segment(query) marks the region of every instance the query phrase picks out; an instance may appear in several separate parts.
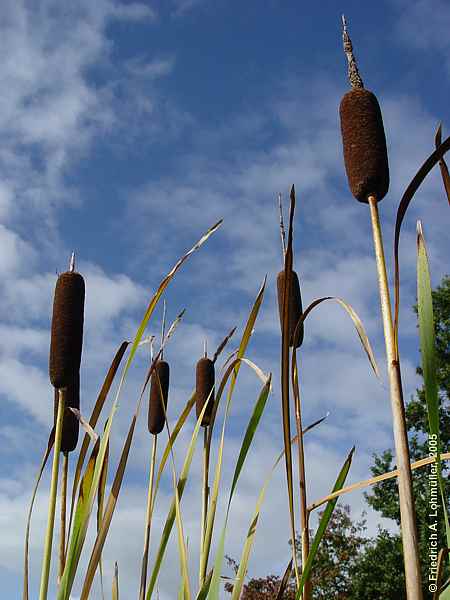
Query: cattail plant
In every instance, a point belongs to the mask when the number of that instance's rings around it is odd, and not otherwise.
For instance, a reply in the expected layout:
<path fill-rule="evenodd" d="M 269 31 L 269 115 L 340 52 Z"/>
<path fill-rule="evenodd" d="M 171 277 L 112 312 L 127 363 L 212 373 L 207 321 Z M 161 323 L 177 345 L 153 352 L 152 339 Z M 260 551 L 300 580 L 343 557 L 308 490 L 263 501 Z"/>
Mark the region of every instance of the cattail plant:
<path fill-rule="evenodd" d="M 293 269 L 289 289 L 289 346 L 292 347 L 294 342 L 294 333 L 298 322 L 303 311 L 301 294 L 299 280 L 297 273 Z M 284 269 L 277 274 L 277 289 L 279 314 L 281 330 L 283 327 L 283 310 L 285 282 L 285 272 Z M 285 260 L 286 248 L 285 232 L 281 195 L 278 195 L 279 207 L 279 217 L 282 251 L 283 265 Z M 296 342 L 296 347 L 299 348 L 302 344 L 304 336 L 304 326 L 302 322 Z"/>
<path fill-rule="evenodd" d="M 55 288 L 51 329 L 51 338 L 49 362 L 49 370 L 50 380 L 58 395 L 58 406 L 56 419 L 54 449 L 47 527 L 44 550 L 40 587 L 40 600 L 46 600 L 47 596 L 53 534 L 59 467 L 59 460 L 62 438 L 67 390 L 73 383 L 79 373 L 82 350 L 85 292 L 85 284 L 82 275 L 75 271 L 75 256 L 72 252 L 69 270 L 58 277 Z"/>
<path fill-rule="evenodd" d="M 202 419 L 201 426 L 205 428 L 209 426 L 214 402 L 215 368 L 213 361 L 205 355 L 197 362 L 196 369 L 196 409 L 197 419 L 198 419 L 206 402 L 209 402 Z"/>
<path fill-rule="evenodd" d="M 347 31 L 346 22 L 343 16 L 343 37 L 344 49 L 348 62 L 348 71 L 351 90 L 344 95 L 340 105 L 340 116 L 345 166 L 351 191 L 357 200 L 369 204 L 374 242 L 387 359 L 397 464 L 401 521 L 407 594 L 408 600 L 422 600 L 422 592 L 417 533 L 407 433 L 404 410 L 399 359 L 394 337 L 394 332 L 381 229 L 378 212 L 378 202 L 386 195 L 389 185 L 389 173 L 385 134 L 380 107 L 374 94 L 365 89 L 354 58 L 352 44 Z"/>
<path fill-rule="evenodd" d="M 303 323 L 297 328 L 298 323 L 303 311 L 300 287 L 298 275 L 293 269 L 289 270 L 284 269 L 277 274 L 277 289 L 280 323 L 283 334 L 284 310 L 288 308 L 288 345 L 297 349 L 302 345 L 304 336 L 304 328 Z M 298 441 L 299 494 L 301 512 L 300 516 L 302 533 L 302 564 L 305 565 L 309 552 L 309 534 L 307 506 L 305 465 L 303 435 L 301 407 L 297 370 L 297 379 L 294 386 L 294 394 L 295 416 Z M 279 205 L 279 219 L 281 239 L 283 266 L 286 262 L 286 243 L 281 193 L 278 197 Z M 305 584 L 302 596 L 304 600 L 309 600 L 311 596 L 311 587 L 308 579 Z M 289 290 L 289 301 L 285 307 L 284 298 L 285 290 Z M 292 185 L 291 194 L 291 202 L 295 202 L 295 189 Z M 290 281 L 286 283 L 286 276 L 290 275 Z M 298 580 L 297 566 L 295 565 L 296 576 Z M 294 362 L 295 351 L 292 358 Z"/>
<path fill-rule="evenodd" d="M 157 361 L 154 371 L 151 377 L 150 396 L 149 400 L 148 423 L 148 429 L 151 434 L 158 435 L 163 430 L 165 423 L 165 414 L 167 405 L 169 386 L 169 380 L 170 370 L 168 362 L 162 359 Z"/>
<path fill-rule="evenodd" d="M 145 596 L 147 581 L 147 572 L 151 525 L 153 501 L 154 471 L 156 458 L 157 438 L 158 434 L 163 430 L 166 420 L 166 411 L 168 398 L 170 371 L 168 362 L 163 359 L 163 349 L 165 328 L 166 308 L 165 300 L 164 302 L 161 336 L 161 358 L 156 362 L 151 378 L 149 397 L 148 420 L 148 427 L 149 433 L 153 436 L 150 462 L 149 485 L 148 490 L 144 545 L 144 549 L 142 563 L 139 599 L 144 600 Z M 153 363 L 152 341 L 151 343 L 151 363 Z"/>
<path fill-rule="evenodd" d="M 209 496 L 209 465 L 210 445 L 208 442 L 208 428 L 211 423 L 212 412 L 214 403 L 215 393 L 215 370 L 214 361 L 207 357 L 207 344 L 205 339 L 204 350 L 204 356 L 197 361 L 196 370 L 196 411 L 197 419 L 199 418 L 206 403 L 208 404 L 202 418 L 201 425 L 204 429 L 203 452 L 203 474 L 202 497 L 201 522 L 200 549 L 199 586 L 202 587 L 204 581 L 202 555 L 205 535 Z"/>

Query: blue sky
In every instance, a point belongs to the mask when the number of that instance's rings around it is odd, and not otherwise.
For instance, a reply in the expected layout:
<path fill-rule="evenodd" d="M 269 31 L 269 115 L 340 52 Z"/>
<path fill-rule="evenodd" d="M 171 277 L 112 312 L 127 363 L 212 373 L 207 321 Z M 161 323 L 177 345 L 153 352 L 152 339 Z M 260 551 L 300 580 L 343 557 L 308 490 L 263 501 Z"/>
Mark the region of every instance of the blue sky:
<path fill-rule="evenodd" d="M 220 217 L 225 224 L 185 266 L 167 293 L 169 321 L 184 307 L 187 312 L 166 353 L 171 366 L 170 417 L 172 424 L 193 388 L 195 366 L 206 338 L 212 349 L 235 324 L 241 329 L 265 273 L 269 276 L 265 300 L 249 350 L 249 357 L 274 377 L 274 389 L 233 507 L 226 552 L 238 558 L 262 477 L 282 446 L 279 388 L 279 329 L 273 282 L 281 264 L 276 197 L 280 191 L 286 200 L 293 182 L 298 193 L 295 232 L 296 271 L 300 274 L 304 306 L 320 295 L 338 295 L 352 304 L 362 318 L 384 373 L 384 353 L 368 209 L 353 199 L 348 190 L 341 153 L 338 106 L 347 87 L 345 57 L 342 51 L 340 16 L 345 11 L 364 83 L 378 96 L 384 116 L 391 171 L 391 190 L 380 205 L 388 261 L 391 269 L 392 228 L 402 191 L 433 147 L 435 126 L 441 119 L 448 135 L 450 6 L 444 2 L 390 0 L 376 3 L 226 2 L 222 0 L 169 0 L 143 3 L 108 0 L 70 2 L 5 0 L 0 18 L 0 257 L 1 288 L 0 354 L 0 579 L 9 599 L 20 598 L 24 525 L 32 484 L 52 419 L 53 401 L 47 374 L 51 301 L 57 272 L 65 271 L 73 248 L 86 282 L 86 322 L 82 375 L 82 413 L 88 414 L 116 348 L 133 335 L 154 289 L 176 260 Z M 386 377 L 381 385 L 375 380 L 350 322 L 339 307 L 322 305 L 307 323 L 300 358 L 306 423 L 331 412 L 327 422 L 311 434 L 306 446 L 311 500 L 327 493 L 350 446 L 357 448 L 350 478 L 354 481 L 367 477 L 373 454 L 393 445 Z M 418 343 L 412 306 L 415 301 L 415 221 L 423 219 L 435 285 L 448 270 L 448 210 L 437 172 L 420 191 L 406 221 L 401 246 L 402 291 L 401 348 L 406 399 L 417 386 Z M 141 553 L 149 440 L 143 415 L 136 436 L 129 470 L 105 552 L 105 574 L 110 579 L 114 561 L 118 559 L 124 599 L 134 597 Z M 287 507 L 281 467 L 268 494 L 250 567 L 251 576 L 282 571 L 289 555 Z M 225 458 L 224 491 L 228 487 L 248 413 L 260 385 L 244 368 L 234 404 Z M 149 349 L 142 348 L 125 388 L 114 427 L 113 462 L 119 451 L 142 380 Z M 192 551 L 193 582 L 197 561 L 200 460 L 196 460 L 182 508 Z M 41 488 L 32 529 L 32 597 L 38 583 L 48 479 Z M 176 591 L 177 548 L 174 539 L 159 581 L 161 599 L 173 598 Z M 170 478 L 162 488 L 153 539 L 157 539 L 170 495 Z M 360 493 L 346 497 L 356 518 L 367 508 Z M 368 511 L 369 532 L 375 533 L 379 516 Z M 178 467 L 189 436 L 184 433 L 177 454 Z M 159 310 L 148 332 L 158 333 L 161 314 Z M 100 597 L 97 584 L 91 597 Z"/>

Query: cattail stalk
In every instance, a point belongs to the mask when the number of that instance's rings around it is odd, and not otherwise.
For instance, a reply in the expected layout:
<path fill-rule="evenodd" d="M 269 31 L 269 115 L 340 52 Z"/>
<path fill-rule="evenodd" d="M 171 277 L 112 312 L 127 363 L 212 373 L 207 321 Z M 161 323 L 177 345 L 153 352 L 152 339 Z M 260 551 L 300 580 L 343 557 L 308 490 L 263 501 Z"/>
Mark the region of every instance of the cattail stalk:
<path fill-rule="evenodd" d="M 54 526 L 56 500 L 57 492 L 59 469 L 59 462 L 62 432 L 63 419 L 65 407 L 65 387 L 59 390 L 59 397 L 57 419 L 56 423 L 53 462 L 48 511 L 47 526 L 44 547 L 44 551 L 41 576 L 40 587 L 39 600 L 47 600 L 48 587 Z"/>
<path fill-rule="evenodd" d="M 153 438 L 150 462 L 150 469 L 146 516 L 145 529 L 144 549 L 142 562 L 140 592 L 139 600 L 145 600 L 149 549 L 151 526 L 153 507 L 154 470 L 156 459 L 157 437 L 156 433 Z"/>
<path fill-rule="evenodd" d="M 304 569 L 309 553 L 309 531 L 308 520 L 307 497 L 305 466 L 304 447 L 303 432 L 301 410 L 301 401 L 299 389 L 298 374 L 298 370 L 295 355 L 293 352 L 292 361 L 294 400 L 295 414 L 298 442 L 298 458 L 299 480 L 300 515 L 301 533 L 301 543 L 302 569 Z M 310 580 L 308 579 L 304 585 L 302 596 L 303 600 L 310 600 L 312 591 Z"/>
<path fill-rule="evenodd" d="M 204 545 L 206 530 L 209 495 L 209 469 L 210 449 L 210 445 L 208 442 L 208 427 L 203 427 L 204 433 L 203 453 L 202 494 L 201 527 L 200 542 L 200 553 L 199 576 L 199 590 L 203 586 L 205 575 L 203 567 L 203 557 Z"/>
<path fill-rule="evenodd" d="M 65 551 L 66 529 L 66 517 L 67 495 L 68 464 L 68 452 L 63 452 L 62 479 L 61 485 L 60 528 L 60 537 L 59 558 L 58 585 L 60 581 L 65 567 Z"/>
<path fill-rule="evenodd" d="M 423 600 L 420 566 L 418 551 L 418 541 L 413 494 L 408 441 L 401 381 L 400 365 L 395 353 L 394 331 L 381 228 L 378 211 L 377 198 L 373 195 L 368 197 L 370 211 L 378 276 L 378 280 L 388 368 L 388 372 L 393 419 L 394 437 L 397 462 L 401 525 L 407 596 L 408 600 Z"/>

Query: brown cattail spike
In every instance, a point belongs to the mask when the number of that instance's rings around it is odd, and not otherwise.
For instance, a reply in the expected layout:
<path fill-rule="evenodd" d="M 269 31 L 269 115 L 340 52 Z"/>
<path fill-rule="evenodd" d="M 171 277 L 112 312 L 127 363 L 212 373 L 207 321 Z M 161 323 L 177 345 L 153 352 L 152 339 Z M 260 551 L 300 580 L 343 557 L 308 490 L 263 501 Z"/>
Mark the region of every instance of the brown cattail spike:
<path fill-rule="evenodd" d="M 63 420 L 61 444 L 61 453 L 71 452 L 76 449 L 79 435 L 79 421 L 75 414 L 69 408 L 74 408 L 79 410 L 80 406 L 80 377 L 78 372 L 73 381 L 66 389 L 65 400 L 65 408 Z M 58 390 L 55 388 L 54 401 L 54 424 L 56 427 L 56 422 L 58 407 Z"/>
<path fill-rule="evenodd" d="M 298 277 L 295 271 L 292 271 L 292 277 L 290 289 L 290 299 L 289 310 L 290 314 L 289 323 L 289 345 L 293 346 L 293 338 L 296 326 L 303 311 L 302 306 L 302 302 L 299 281 Z M 285 272 L 281 271 L 277 277 L 278 303 L 281 327 L 283 327 L 283 310 L 284 288 L 284 282 Z M 303 342 L 304 334 L 303 322 L 300 328 L 299 335 L 296 347 L 299 348 Z"/>
<path fill-rule="evenodd" d="M 54 297 L 49 364 L 50 381 L 55 388 L 69 387 L 80 368 L 82 348 L 84 315 L 85 285 L 82 275 L 76 272 L 67 271 L 59 276 L 56 283 Z"/>
<path fill-rule="evenodd" d="M 209 426 L 214 402 L 215 390 L 214 392 L 215 378 L 215 369 L 213 361 L 207 357 L 203 357 L 197 362 L 196 371 L 196 409 L 197 419 L 198 419 L 205 404 L 208 400 L 208 405 L 203 416 L 201 424 L 204 427 Z"/>
<path fill-rule="evenodd" d="M 355 198 L 364 203 L 368 203 L 368 196 L 375 196 L 379 202 L 387 193 L 389 186 L 389 169 L 385 134 L 380 107 L 375 95 L 364 88 L 353 55 L 352 45 L 349 37 L 344 18 L 344 30 L 343 34 L 344 48 L 349 64 L 349 78 L 352 89 L 344 95 L 340 104 L 340 116 L 345 166 L 351 191 Z"/>
<path fill-rule="evenodd" d="M 167 407 L 169 384 L 169 376 L 170 372 L 169 365 L 165 360 L 159 360 L 156 365 L 151 377 L 148 418 L 148 428 L 150 433 L 156 435 L 163 430 L 165 422 L 165 411 Z"/>

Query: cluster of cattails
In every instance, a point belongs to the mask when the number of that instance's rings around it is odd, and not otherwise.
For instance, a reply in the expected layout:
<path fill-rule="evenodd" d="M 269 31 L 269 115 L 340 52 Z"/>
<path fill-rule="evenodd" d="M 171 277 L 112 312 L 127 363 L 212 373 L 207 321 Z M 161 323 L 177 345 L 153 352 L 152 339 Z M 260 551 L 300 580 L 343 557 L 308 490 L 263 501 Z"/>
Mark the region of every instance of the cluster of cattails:
<path fill-rule="evenodd" d="M 158 435 L 163 430 L 165 422 L 165 415 L 167 408 L 169 385 L 170 370 L 168 362 L 164 360 L 158 360 L 152 373 L 149 398 L 148 423 L 148 429 L 151 434 Z M 198 361 L 196 367 L 196 413 L 198 419 L 207 401 L 208 405 L 203 416 L 201 424 L 204 428 L 210 425 L 214 401 L 215 369 L 214 362 L 209 358 L 205 356 Z"/>
<path fill-rule="evenodd" d="M 51 338 L 49 364 L 49 370 L 50 380 L 55 389 L 55 426 L 58 407 L 59 390 L 66 388 L 65 397 L 65 405 L 61 445 L 61 452 L 69 452 L 75 449 L 78 440 L 79 422 L 76 416 L 69 408 L 80 409 L 80 368 L 82 349 L 84 316 L 85 284 L 82 275 L 74 270 L 74 261 L 72 257 L 70 270 L 59 275 L 55 287 L 52 322 L 51 327 Z"/>

